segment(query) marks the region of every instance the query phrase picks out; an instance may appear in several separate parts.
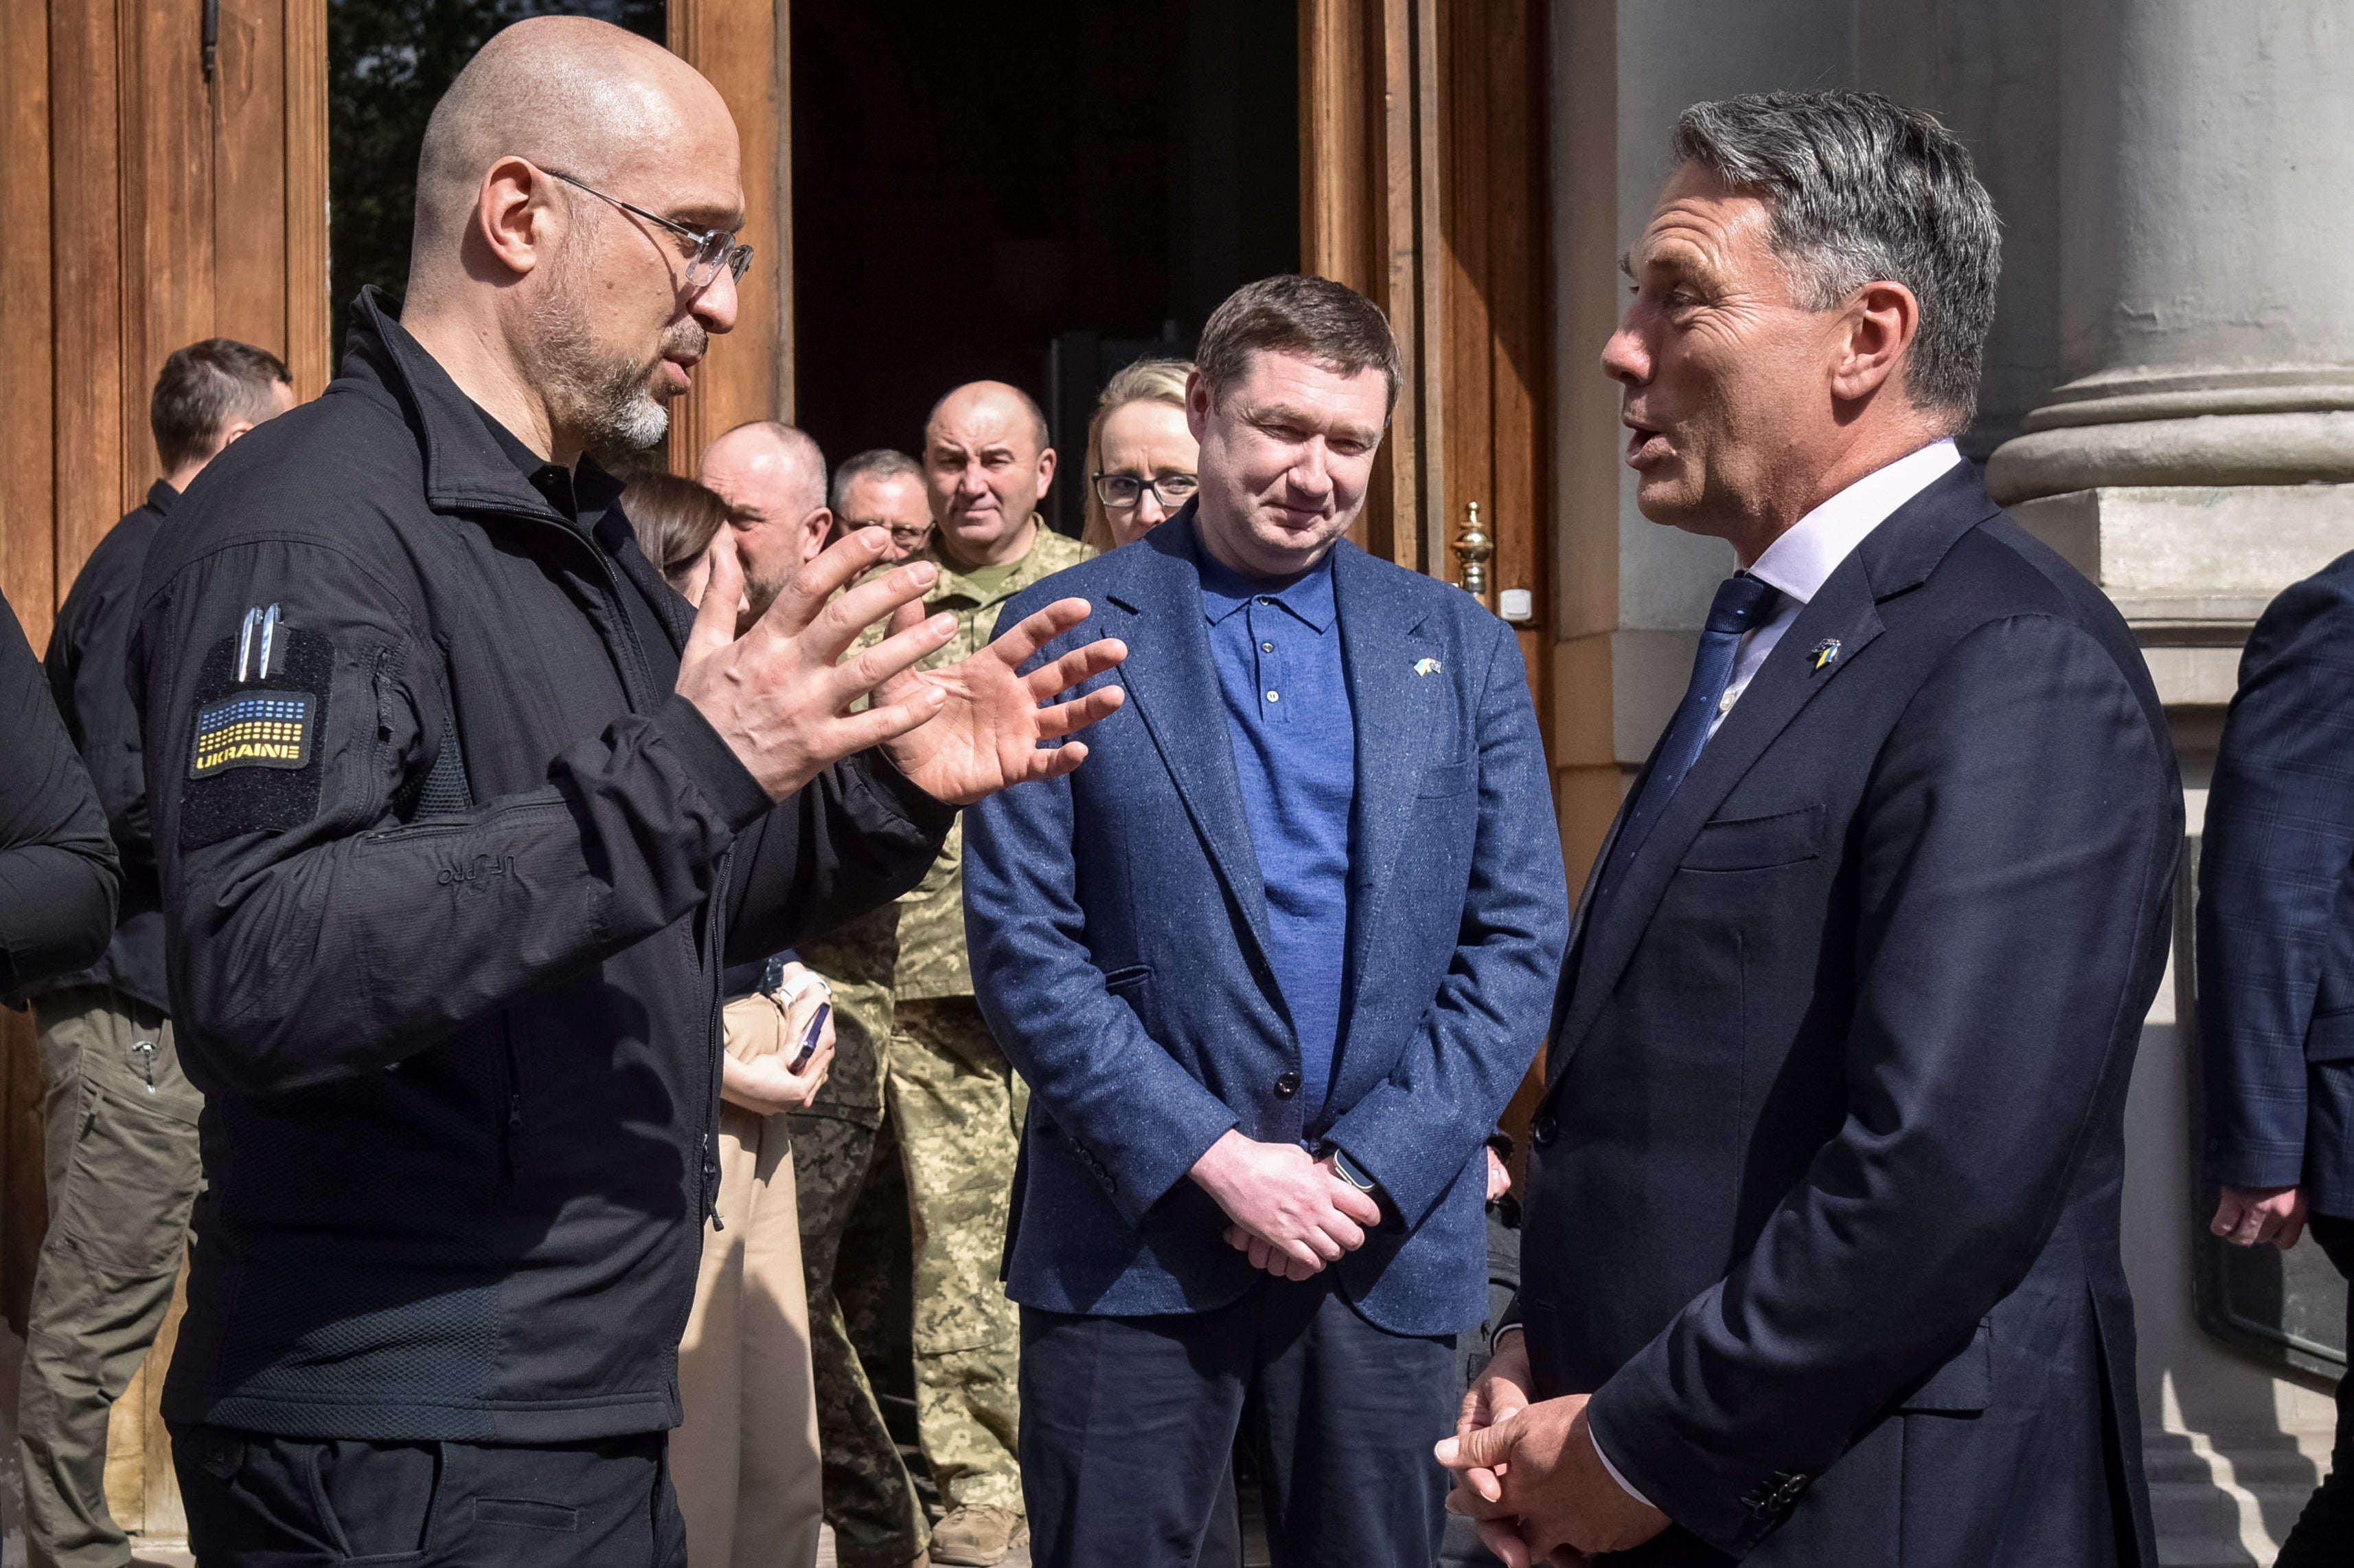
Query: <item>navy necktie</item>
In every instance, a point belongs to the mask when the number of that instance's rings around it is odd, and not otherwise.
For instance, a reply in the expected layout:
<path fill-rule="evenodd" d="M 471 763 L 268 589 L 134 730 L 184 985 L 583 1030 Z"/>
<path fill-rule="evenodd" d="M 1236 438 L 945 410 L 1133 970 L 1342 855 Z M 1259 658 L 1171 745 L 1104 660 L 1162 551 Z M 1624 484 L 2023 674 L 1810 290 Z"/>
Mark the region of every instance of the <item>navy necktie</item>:
<path fill-rule="evenodd" d="M 1710 727 L 1735 668 L 1740 638 L 1769 619 L 1781 598 L 1779 589 L 1744 572 L 1736 572 L 1718 588 L 1700 641 L 1688 688 L 1659 746 L 1652 767 L 1617 838 L 1592 905 L 1596 910 L 1622 885 L 1628 868 L 1705 747 Z"/>

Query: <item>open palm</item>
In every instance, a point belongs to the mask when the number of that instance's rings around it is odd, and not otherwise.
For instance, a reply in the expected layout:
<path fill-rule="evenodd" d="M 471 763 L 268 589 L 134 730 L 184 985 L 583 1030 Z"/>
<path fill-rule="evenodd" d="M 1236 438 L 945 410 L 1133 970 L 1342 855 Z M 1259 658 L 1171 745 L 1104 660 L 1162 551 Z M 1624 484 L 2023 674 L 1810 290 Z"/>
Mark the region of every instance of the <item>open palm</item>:
<path fill-rule="evenodd" d="M 1067 598 L 1039 610 L 961 662 L 928 671 L 906 670 L 874 688 L 876 705 L 906 705 L 928 687 L 941 698 L 939 709 L 918 726 L 883 744 L 894 763 L 910 780 L 941 801 L 967 806 L 1009 785 L 1062 776 L 1078 766 L 1087 753 L 1083 741 L 1042 749 L 1041 741 L 1060 739 L 1112 714 L 1125 699 L 1122 688 L 1110 684 L 1067 703 L 1055 703 L 1058 695 L 1123 662 L 1128 650 L 1119 640 L 1101 639 L 1050 662 L 1025 676 L 1020 667 L 1053 639 L 1086 621 L 1091 612 L 1087 600 Z M 910 605 L 893 619 L 895 632 L 920 623 L 920 607 Z"/>

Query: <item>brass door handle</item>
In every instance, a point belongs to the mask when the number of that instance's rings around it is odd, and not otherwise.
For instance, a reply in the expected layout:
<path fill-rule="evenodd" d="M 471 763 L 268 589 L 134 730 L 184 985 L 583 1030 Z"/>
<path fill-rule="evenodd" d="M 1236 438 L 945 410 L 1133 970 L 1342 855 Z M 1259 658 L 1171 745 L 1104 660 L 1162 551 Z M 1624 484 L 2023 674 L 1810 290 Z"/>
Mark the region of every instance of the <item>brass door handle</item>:
<path fill-rule="evenodd" d="M 1488 597 L 1488 564 L 1494 555 L 1494 543 L 1480 524 L 1479 502 L 1473 501 L 1467 503 L 1466 527 L 1452 541 L 1451 548 L 1458 563 L 1459 587 L 1484 603 Z"/>

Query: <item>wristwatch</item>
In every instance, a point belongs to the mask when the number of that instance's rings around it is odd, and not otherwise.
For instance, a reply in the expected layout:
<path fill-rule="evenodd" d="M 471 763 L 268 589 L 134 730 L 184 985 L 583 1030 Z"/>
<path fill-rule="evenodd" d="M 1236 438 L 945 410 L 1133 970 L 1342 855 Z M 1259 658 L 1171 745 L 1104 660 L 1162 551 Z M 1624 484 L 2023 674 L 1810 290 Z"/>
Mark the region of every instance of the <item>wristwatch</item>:
<path fill-rule="evenodd" d="M 1327 1145 L 1326 1151 L 1341 1179 L 1359 1191 L 1379 1199 L 1378 1184 L 1363 1172 L 1341 1148 L 1336 1145 Z"/>

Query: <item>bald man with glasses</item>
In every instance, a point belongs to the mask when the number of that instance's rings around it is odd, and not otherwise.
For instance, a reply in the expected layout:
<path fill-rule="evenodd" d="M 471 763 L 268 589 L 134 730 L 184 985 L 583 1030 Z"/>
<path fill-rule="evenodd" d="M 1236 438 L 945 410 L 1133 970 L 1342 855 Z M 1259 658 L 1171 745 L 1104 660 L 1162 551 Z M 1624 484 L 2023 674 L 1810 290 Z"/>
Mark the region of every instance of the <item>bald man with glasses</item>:
<path fill-rule="evenodd" d="M 1021 661 L 1087 614 L 1076 600 L 1014 626 L 988 652 L 917 673 L 957 627 L 917 608 L 940 574 L 928 562 L 875 572 L 885 540 L 866 531 L 810 560 L 738 635 L 747 570 L 723 530 L 699 619 L 636 548 L 620 487 L 588 453 L 655 444 L 746 281 L 737 135 L 718 93 L 674 55 L 602 22 L 548 16 L 504 30 L 459 75 L 426 131 L 407 306 L 362 294 L 341 379 L 217 458 L 149 561 L 133 647 L 183 1061 L 207 1102 L 188 1314 L 164 1400 L 196 1553 L 207 1563 L 683 1564 L 688 1545 L 667 1470 L 666 1435 L 681 1417 L 675 1356 L 716 1191 L 719 974 L 886 902 L 924 874 L 963 802 L 1077 765 L 1084 744 L 1043 749 L 1119 703 L 1041 704 L 1121 655 L 1108 644 L 1019 677 Z M 814 1555 L 816 1521 L 760 1547 L 788 1561 Z M 891 631 L 844 659 L 865 627 L 889 616 Z"/>

